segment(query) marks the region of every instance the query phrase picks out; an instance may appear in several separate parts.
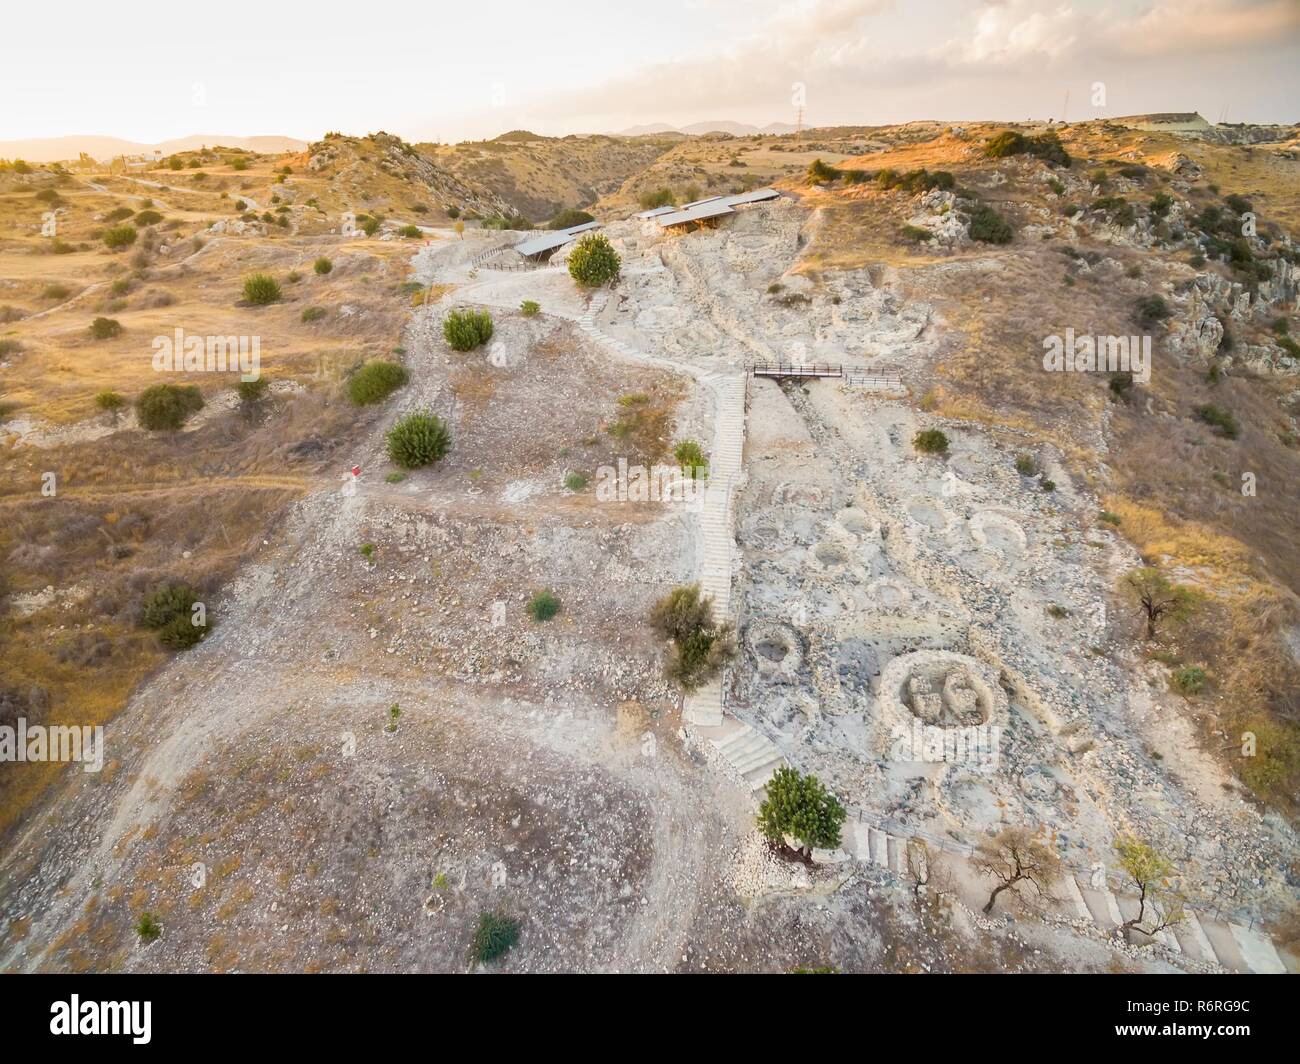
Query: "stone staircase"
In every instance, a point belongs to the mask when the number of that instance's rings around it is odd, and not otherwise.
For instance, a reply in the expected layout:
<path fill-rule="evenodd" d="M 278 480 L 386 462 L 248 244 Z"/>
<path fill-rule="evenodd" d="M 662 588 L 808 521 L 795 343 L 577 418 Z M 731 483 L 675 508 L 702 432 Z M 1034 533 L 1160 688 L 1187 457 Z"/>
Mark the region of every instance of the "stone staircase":
<path fill-rule="evenodd" d="M 735 776 L 746 784 L 752 793 L 757 794 L 763 790 L 777 768 L 786 764 L 784 757 L 772 741 L 750 726 L 732 717 L 726 717 L 716 726 L 697 726 L 692 729 L 698 736 L 710 742 L 713 748 L 726 762 Z"/>

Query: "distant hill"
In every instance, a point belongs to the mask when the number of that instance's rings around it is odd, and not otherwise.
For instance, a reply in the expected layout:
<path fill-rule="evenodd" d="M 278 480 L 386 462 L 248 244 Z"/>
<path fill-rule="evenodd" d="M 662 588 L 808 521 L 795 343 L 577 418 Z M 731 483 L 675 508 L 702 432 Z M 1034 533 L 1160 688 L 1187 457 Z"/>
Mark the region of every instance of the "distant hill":
<path fill-rule="evenodd" d="M 63 137 L 0 141 L 0 158 L 21 158 L 30 162 L 51 162 L 77 159 L 82 152 L 97 160 L 106 161 L 118 155 L 151 155 L 156 152 L 164 155 L 211 146 L 239 148 L 266 153 L 275 153 L 306 150 L 307 143 L 290 137 L 277 136 L 194 135 L 151 144 L 130 141 L 114 137 L 91 135 L 70 135 Z"/>
<path fill-rule="evenodd" d="M 754 125 L 727 120 L 708 120 L 681 127 L 677 127 L 663 123 L 654 123 L 629 127 L 620 131 L 620 135 L 633 136 L 667 133 L 681 133 L 689 135 L 697 135 L 720 132 L 740 136 L 746 136 L 760 133 L 769 134 L 781 134 L 795 132 L 797 128 L 791 123 L 774 122 L 760 128 Z"/>

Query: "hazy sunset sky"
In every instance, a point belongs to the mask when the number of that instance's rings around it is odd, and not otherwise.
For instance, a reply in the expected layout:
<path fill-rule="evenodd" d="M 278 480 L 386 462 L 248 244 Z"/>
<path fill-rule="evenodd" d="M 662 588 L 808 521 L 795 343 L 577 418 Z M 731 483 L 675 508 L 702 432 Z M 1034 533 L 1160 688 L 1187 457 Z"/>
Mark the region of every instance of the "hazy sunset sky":
<path fill-rule="evenodd" d="M 794 120 L 793 84 L 805 85 L 807 124 L 877 124 L 920 118 L 948 120 L 1063 117 L 1071 120 L 1163 110 L 1197 110 L 1211 121 L 1300 121 L 1300 0 L 794 0 L 665 0 L 646 6 L 600 0 L 336 3 L 204 6 L 177 2 L 77 3 L 70 6 L 8 5 L 0 71 L 0 139 L 100 133 L 148 143 L 189 134 L 283 134 L 313 141 L 329 130 L 360 134 L 384 128 L 412 140 L 482 137 L 521 127 L 547 134 L 618 130 L 634 124 L 729 119 L 759 124 Z M 1104 84 L 1105 103 L 1094 106 L 1094 84 Z"/>

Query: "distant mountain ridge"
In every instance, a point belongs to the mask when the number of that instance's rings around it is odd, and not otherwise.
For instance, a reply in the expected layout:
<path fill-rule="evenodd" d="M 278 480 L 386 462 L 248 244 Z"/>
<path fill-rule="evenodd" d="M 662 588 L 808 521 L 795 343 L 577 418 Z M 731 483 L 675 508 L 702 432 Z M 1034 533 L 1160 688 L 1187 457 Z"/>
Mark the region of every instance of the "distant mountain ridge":
<path fill-rule="evenodd" d="M 661 133 L 681 133 L 689 135 L 698 135 L 716 132 L 721 132 L 739 136 L 758 134 L 781 134 L 795 132 L 797 127 L 791 123 L 774 122 L 762 127 L 728 120 L 709 120 L 678 127 L 663 123 L 654 123 L 629 127 L 620 131 L 618 135 L 629 136 L 649 135 Z"/>
<path fill-rule="evenodd" d="M 120 155 L 151 155 L 156 152 L 165 155 L 207 147 L 219 146 L 271 153 L 306 150 L 307 142 L 283 136 L 192 135 L 151 144 L 136 142 L 114 137 L 93 135 L 70 135 L 61 137 L 0 141 L 0 158 L 20 158 L 30 162 L 51 162 L 77 159 L 82 152 L 101 162 Z"/>

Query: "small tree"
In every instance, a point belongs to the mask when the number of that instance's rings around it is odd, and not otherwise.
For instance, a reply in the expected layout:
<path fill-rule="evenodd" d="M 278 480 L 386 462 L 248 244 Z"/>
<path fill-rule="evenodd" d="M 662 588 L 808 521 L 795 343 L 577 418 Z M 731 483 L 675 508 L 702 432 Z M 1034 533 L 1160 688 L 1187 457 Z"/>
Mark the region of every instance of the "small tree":
<path fill-rule="evenodd" d="M 236 392 L 242 408 L 247 413 L 251 413 L 265 397 L 270 383 L 268 378 L 260 376 L 252 380 L 240 380 L 236 386 Z"/>
<path fill-rule="evenodd" d="M 996 883 L 983 910 L 985 914 L 991 913 L 999 895 L 1008 890 L 1023 900 L 1019 885 L 1026 883 L 1032 885 L 1039 896 L 1051 900 L 1050 888 L 1060 875 L 1060 863 L 1058 855 L 1025 827 L 1009 827 L 1000 832 L 994 839 L 983 843 L 977 852 L 973 862 L 976 868 L 994 879 Z"/>
<path fill-rule="evenodd" d="M 494 329 L 490 314 L 484 310 L 455 309 L 448 314 L 443 323 L 443 330 L 446 341 L 454 350 L 461 351 L 471 350 L 485 343 L 492 337 Z"/>
<path fill-rule="evenodd" d="M 584 287 L 597 287 L 616 281 L 621 271 L 621 259 L 606 236 L 599 233 L 588 233 L 583 236 L 569 255 L 568 266 L 570 274 L 578 284 Z"/>
<path fill-rule="evenodd" d="M 842 827 L 847 815 L 845 809 L 813 774 L 803 775 L 791 768 L 783 766 L 777 769 L 769 782 L 757 816 L 757 825 L 773 849 L 784 856 L 812 864 L 813 848 L 831 849 L 840 845 Z M 786 838 L 793 838 L 799 844 L 797 848 L 790 846 Z"/>
<path fill-rule="evenodd" d="M 432 413 L 411 413 L 398 421 L 386 435 L 387 452 L 390 460 L 400 467 L 407 469 L 419 468 L 438 461 L 447 453 L 451 444 L 450 431 L 442 420 Z"/>
<path fill-rule="evenodd" d="M 1125 585 L 1137 602 L 1146 622 L 1146 638 L 1150 640 L 1156 638 L 1158 627 L 1163 620 L 1178 621 L 1184 620 L 1195 606 L 1198 596 L 1192 589 L 1179 585 L 1172 585 L 1163 574 L 1153 567 L 1142 567 L 1129 572 L 1124 579 Z"/>
<path fill-rule="evenodd" d="M 1010 242 L 1013 234 L 1010 224 L 991 207 L 982 204 L 972 212 L 969 228 L 969 234 L 972 239 L 993 244 L 1005 244 Z"/>
<path fill-rule="evenodd" d="M 110 414 L 114 425 L 117 424 L 121 409 L 126 405 L 126 401 L 120 394 L 110 390 L 105 390 L 98 393 L 95 398 L 96 407 L 100 410 Z"/>
<path fill-rule="evenodd" d="M 332 261 L 328 258 L 323 256 L 317 258 L 313 265 L 314 272 L 318 275 L 327 275 L 332 271 L 333 267 Z"/>
<path fill-rule="evenodd" d="M 465 230 L 465 224 L 463 220 L 456 219 L 454 223 L 453 230 L 455 232 L 459 239 L 463 240 L 463 234 Z"/>
<path fill-rule="evenodd" d="M 659 600 L 653 608 L 650 619 L 653 626 L 672 642 L 673 650 L 667 671 L 669 676 L 685 690 L 693 690 L 713 677 L 736 651 L 730 625 L 714 623 L 711 599 L 702 596 L 698 584 L 679 586 Z"/>
<path fill-rule="evenodd" d="M 1170 884 L 1177 871 L 1168 859 L 1149 844 L 1132 837 L 1120 837 L 1114 844 L 1122 868 L 1139 893 L 1139 909 L 1136 915 L 1121 926 L 1121 933 L 1127 937 L 1135 931 L 1149 938 L 1169 927 L 1179 923 L 1185 918 L 1184 898 L 1181 893 Z"/>

